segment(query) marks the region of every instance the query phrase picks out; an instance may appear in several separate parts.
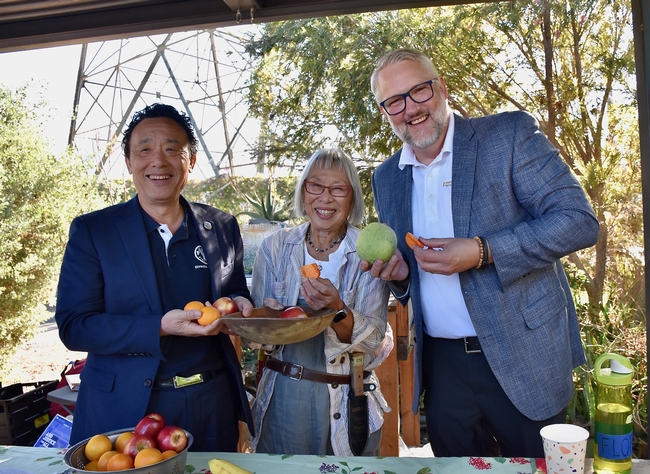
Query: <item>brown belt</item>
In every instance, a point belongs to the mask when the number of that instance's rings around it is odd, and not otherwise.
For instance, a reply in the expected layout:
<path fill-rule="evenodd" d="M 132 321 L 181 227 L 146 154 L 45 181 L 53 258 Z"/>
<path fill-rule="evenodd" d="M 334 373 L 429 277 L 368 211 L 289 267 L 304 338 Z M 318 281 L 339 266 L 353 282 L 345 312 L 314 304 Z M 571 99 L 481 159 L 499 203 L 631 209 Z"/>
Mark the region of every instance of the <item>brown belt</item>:
<path fill-rule="evenodd" d="M 316 371 L 305 368 L 303 366 L 283 361 L 270 357 L 269 356 L 266 360 L 265 366 L 271 370 L 278 372 L 295 380 L 299 380 L 304 379 L 327 384 L 350 384 L 351 379 L 349 375 L 339 375 Z M 364 370 L 364 378 L 370 375 L 372 373 Z"/>

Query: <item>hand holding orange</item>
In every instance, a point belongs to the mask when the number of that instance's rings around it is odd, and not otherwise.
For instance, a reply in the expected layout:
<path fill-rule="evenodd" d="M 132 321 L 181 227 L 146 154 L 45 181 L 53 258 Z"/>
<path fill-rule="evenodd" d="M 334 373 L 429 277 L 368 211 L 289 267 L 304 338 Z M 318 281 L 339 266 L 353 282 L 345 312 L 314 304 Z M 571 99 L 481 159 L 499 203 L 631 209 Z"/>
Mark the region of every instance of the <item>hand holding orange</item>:
<path fill-rule="evenodd" d="M 207 326 L 225 314 L 230 314 L 238 311 L 238 307 L 232 299 L 228 297 L 222 297 L 215 301 L 214 306 L 207 306 L 198 301 L 191 301 L 185 305 L 184 309 L 185 311 L 192 310 L 201 310 L 202 316 L 197 321 L 197 323 L 203 326 Z"/>

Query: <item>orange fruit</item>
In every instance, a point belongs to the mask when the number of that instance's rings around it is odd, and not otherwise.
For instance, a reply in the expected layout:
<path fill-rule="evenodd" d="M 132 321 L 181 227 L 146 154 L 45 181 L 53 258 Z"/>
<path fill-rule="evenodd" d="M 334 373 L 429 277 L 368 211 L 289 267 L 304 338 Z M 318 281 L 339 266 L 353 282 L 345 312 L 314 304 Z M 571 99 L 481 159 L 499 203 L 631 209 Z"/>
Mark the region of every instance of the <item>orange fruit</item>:
<path fill-rule="evenodd" d="M 90 438 L 85 447 L 85 454 L 87 458 L 91 461 L 96 461 L 105 453 L 113 448 L 111 440 L 105 435 L 100 434 L 94 436 Z"/>
<path fill-rule="evenodd" d="M 185 305 L 184 309 L 185 311 L 192 310 L 201 310 L 204 306 L 204 304 L 198 301 L 191 301 Z"/>
<path fill-rule="evenodd" d="M 115 450 L 118 452 L 122 453 L 124 452 L 124 448 L 130 439 L 134 436 L 135 436 L 134 432 L 130 431 L 131 432 L 125 432 L 121 434 L 116 438 L 115 443 Z"/>
<path fill-rule="evenodd" d="M 98 462 L 96 461 L 92 461 L 85 465 L 84 470 L 89 471 L 98 471 Z"/>
<path fill-rule="evenodd" d="M 111 457 L 108 461 L 107 466 L 107 471 L 117 471 L 134 468 L 134 463 L 133 458 L 126 454 L 122 453 L 117 453 Z"/>
<path fill-rule="evenodd" d="M 161 453 L 158 449 L 154 448 L 145 448 L 138 452 L 135 458 L 134 463 L 134 467 L 136 468 L 148 466 L 159 462 L 164 460 Z"/>
<path fill-rule="evenodd" d="M 107 469 L 107 465 L 108 461 L 113 455 L 118 454 L 118 451 L 110 450 L 112 451 L 108 451 L 101 456 L 97 462 L 97 470 L 100 471 L 106 471 Z"/>
<path fill-rule="evenodd" d="M 220 312 L 215 308 L 211 306 L 205 306 L 201 309 L 202 315 L 197 321 L 200 325 L 205 326 L 209 325 L 216 320 L 221 317 Z"/>
<path fill-rule="evenodd" d="M 172 457 L 176 455 L 177 453 L 176 451 L 172 450 L 166 450 L 161 453 L 163 459 L 167 459 Z"/>

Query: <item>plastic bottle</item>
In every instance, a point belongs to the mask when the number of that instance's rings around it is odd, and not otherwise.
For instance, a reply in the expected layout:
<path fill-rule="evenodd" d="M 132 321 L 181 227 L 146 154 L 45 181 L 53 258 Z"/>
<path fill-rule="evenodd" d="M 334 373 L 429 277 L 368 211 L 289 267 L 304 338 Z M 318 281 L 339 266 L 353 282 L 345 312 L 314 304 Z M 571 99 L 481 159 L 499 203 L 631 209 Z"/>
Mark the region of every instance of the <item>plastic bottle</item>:
<path fill-rule="evenodd" d="M 632 460 L 632 449 L 633 435 L 631 386 L 633 375 L 632 365 L 628 359 L 618 354 L 606 353 L 597 358 L 594 365 L 594 374 L 597 385 L 594 455 L 594 472 L 598 474 L 606 474 L 610 473 L 623 474 L 631 474 Z M 601 367 L 605 361 L 610 361 L 610 368 Z"/>

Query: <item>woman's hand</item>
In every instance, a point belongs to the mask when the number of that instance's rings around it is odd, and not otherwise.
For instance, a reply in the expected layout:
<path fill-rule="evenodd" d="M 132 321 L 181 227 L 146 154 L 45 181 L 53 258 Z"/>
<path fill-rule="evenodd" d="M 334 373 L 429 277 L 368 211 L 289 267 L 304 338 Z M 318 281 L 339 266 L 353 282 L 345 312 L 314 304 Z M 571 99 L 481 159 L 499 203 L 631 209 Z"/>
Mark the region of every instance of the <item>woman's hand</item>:
<path fill-rule="evenodd" d="M 303 283 L 300 289 L 300 293 L 302 297 L 308 304 L 312 308 L 316 310 L 327 308 L 338 310 L 342 308 L 344 304 L 339 295 L 338 291 L 328 279 L 318 278 L 303 278 Z"/>
<path fill-rule="evenodd" d="M 273 298 L 266 298 L 265 300 L 264 298 L 263 306 L 271 309 L 280 311 L 284 309 L 285 307 L 280 302 Z"/>

